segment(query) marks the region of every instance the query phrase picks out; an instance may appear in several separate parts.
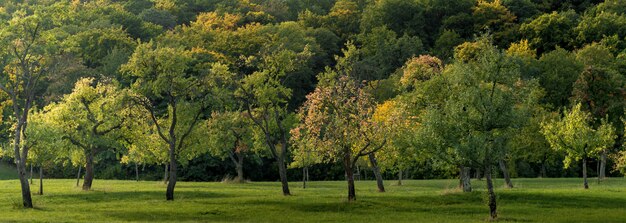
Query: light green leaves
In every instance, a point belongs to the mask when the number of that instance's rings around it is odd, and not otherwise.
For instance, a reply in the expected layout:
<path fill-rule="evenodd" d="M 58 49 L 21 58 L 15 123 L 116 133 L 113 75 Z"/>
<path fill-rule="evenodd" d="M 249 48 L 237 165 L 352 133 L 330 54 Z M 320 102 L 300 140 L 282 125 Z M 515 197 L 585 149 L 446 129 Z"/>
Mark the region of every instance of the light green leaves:
<path fill-rule="evenodd" d="M 564 117 L 551 121 L 542 123 L 542 132 L 553 149 L 567 153 L 564 163 L 565 167 L 569 167 L 573 161 L 576 161 L 597 155 L 601 151 L 613 145 L 616 137 L 615 130 L 613 126 L 604 119 L 601 125 L 597 129 L 591 128 L 591 115 L 581 110 L 581 105 L 577 104 L 570 111 L 564 110 Z"/>

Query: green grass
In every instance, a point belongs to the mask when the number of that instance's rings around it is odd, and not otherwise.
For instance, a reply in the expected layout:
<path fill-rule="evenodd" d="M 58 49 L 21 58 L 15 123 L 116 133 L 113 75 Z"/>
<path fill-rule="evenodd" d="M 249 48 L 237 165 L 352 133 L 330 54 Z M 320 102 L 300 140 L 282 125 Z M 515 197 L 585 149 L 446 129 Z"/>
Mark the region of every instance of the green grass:
<path fill-rule="evenodd" d="M 95 179 L 93 191 L 84 192 L 75 186 L 75 180 L 45 180 L 45 196 L 34 195 L 35 210 L 19 208 L 20 198 L 18 180 L 0 180 L 0 222 L 220 222 L 483 222 L 489 217 L 485 200 L 484 181 L 472 181 L 476 192 L 464 193 L 454 189 L 457 180 L 427 180 L 405 181 L 403 186 L 393 186 L 391 181 L 386 181 L 387 193 L 377 193 L 374 181 L 357 181 L 357 202 L 346 203 L 346 182 L 310 182 L 308 189 L 301 189 L 301 183 L 295 182 L 290 183 L 293 196 L 281 196 L 279 182 L 258 182 L 238 184 L 179 182 L 176 188 L 176 200 L 172 202 L 165 201 L 165 186 L 158 182 L 145 182 L 102 180 Z M 614 178 L 597 185 L 593 180 L 589 190 L 583 190 L 581 179 L 515 179 L 516 189 L 502 189 L 503 181 L 497 180 L 498 208 L 501 222 L 626 222 L 626 179 Z M 39 187 L 35 184 L 32 191 Z"/>

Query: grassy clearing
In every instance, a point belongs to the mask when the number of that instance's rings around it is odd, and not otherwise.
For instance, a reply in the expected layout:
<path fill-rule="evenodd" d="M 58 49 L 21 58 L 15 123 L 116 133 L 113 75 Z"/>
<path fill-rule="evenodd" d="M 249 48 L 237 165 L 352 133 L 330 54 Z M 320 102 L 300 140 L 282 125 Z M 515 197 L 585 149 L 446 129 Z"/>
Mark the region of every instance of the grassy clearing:
<path fill-rule="evenodd" d="M 84 192 L 75 186 L 75 180 L 45 180 L 45 196 L 34 195 L 35 210 L 17 208 L 20 202 L 19 185 L 16 180 L 2 180 L 0 184 L 0 222 L 206 222 L 484 222 L 489 215 L 485 200 L 484 181 L 472 181 L 476 192 L 464 193 L 454 189 L 457 180 L 432 180 L 404 181 L 404 186 L 393 186 L 391 181 L 386 182 L 388 193 L 377 193 L 374 181 L 357 181 L 357 202 L 345 203 L 346 182 L 310 182 L 308 189 L 302 189 L 300 183 L 291 182 L 293 196 L 286 197 L 281 195 L 279 182 L 258 182 L 238 184 L 181 182 L 176 187 L 176 201 L 165 202 L 165 187 L 162 183 L 106 180 L 96 180 L 92 191 Z M 581 179 L 515 179 L 516 189 L 497 188 L 500 222 L 626 222 L 626 179 L 608 179 L 599 185 L 592 183 L 590 190 L 583 190 Z M 502 181 L 498 180 L 496 185 L 503 185 Z"/>

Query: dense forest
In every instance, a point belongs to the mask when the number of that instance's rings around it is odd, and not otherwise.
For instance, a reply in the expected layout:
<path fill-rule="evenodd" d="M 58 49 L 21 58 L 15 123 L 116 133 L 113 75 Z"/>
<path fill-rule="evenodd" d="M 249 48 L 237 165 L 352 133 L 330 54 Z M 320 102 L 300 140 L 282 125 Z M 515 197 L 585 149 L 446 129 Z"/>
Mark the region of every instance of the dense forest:
<path fill-rule="evenodd" d="M 626 1 L 618 0 L 170 0 L 13 0 L 0 3 L 0 62 L 3 68 L 0 83 L 2 160 L 16 164 L 26 205 L 31 196 L 27 178 L 35 169 L 50 178 L 84 178 L 82 188 L 88 190 L 101 179 L 167 180 L 167 199 L 174 199 L 175 181 L 281 181 L 283 194 L 290 194 L 288 181 L 348 180 L 348 200 L 355 200 L 354 179 L 404 179 L 459 178 L 463 191 L 471 191 L 470 178 L 486 179 L 495 216 L 495 199 L 491 177 L 503 177 L 512 188 L 516 177 L 584 177 L 584 186 L 588 188 L 587 177 L 622 176 L 626 171 L 626 151 L 623 145 L 626 102 Z"/>

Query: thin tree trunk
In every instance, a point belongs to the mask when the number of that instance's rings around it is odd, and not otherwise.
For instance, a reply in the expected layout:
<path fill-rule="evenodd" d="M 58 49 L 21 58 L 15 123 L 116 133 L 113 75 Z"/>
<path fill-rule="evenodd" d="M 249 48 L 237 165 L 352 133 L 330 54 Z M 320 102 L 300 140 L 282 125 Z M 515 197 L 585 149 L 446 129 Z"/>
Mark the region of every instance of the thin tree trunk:
<path fill-rule="evenodd" d="M 307 166 L 306 171 L 306 181 L 309 182 L 310 182 L 309 174 L 309 170 Z"/>
<path fill-rule="evenodd" d="M 138 165 L 135 161 L 135 170 L 136 180 L 138 183 L 139 179 L 139 170 Z"/>
<path fill-rule="evenodd" d="M 402 184 L 403 174 L 403 170 L 401 169 L 399 169 L 398 174 L 398 183 L 397 183 L 400 187 Z"/>
<path fill-rule="evenodd" d="M 86 191 L 90 190 L 92 186 L 92 184 L 94 177 L 94 172 L 93 168 L 94 162 L 93 164 L 94 154 L 93 149 L 87 153 L 86 162 L 86 166 L 84 179 L 82 189 Z"/>
<path fill-rule="evenodd" d="M 601 159 L 599 171 L 598 178 L 600 180 L 602 180 L 606 178 L 606 170 L 607 152 L 606 150 L 603 150 L 601 155 Z"/>
<path fill-rule="evenodd" d="M 377 160 L 374 153 L 371 153 L 367 156 L 369 156 L 370 164 L 371 162 L 373 172 L 375 176 L 377 183 L 379 193 L 380 192 L 385 192 L 385 190 L 382 176 L 381 175 L 380 170 L 378 166 Z"/>
<path fill-rule="evenodd" d="M 475 174 L 475 178 L 478 180 L 482 180 L 482 176 L 481 169 L 479 168 L 477 168 Z"/>
<path fill-rule="evenodd" d="M 541 163 L 540 178 L 545 178 L 546 176 L 546 166 L 545 162 L 543 162 Z"/>
<path fill-rule="evenodd" d="M 508 188 L 512 188 L 514 187 L 511 181 L 508 170 L 504 161 L 505 160 L 500 159 L 499 162 L 499 166 L 503 174 L 504 179 L 505 179 L 507 189 Z"/>
<path fill-rule="evenodd" d="M 587 178 L 587 164 L 586 157 L 584 157 L 583 160 L 583 175 L 584 185 L 584 189 L 588 189 L 589 188 Z"/>
<path fill-rule="evenodd" d="M 39 169 L 39 176 L 40 180 L 39 191 L 39 195 L 43 195 L 43 167 L 40 166 Z"/>
<path fill-rule="evenodd" d="M 490 219 L 493 220 L 497 219 L 497 209 L 496 198 L 493 185 L 491 173 L 491 167 L 490 165 L 486 165 L 485 170 L 485 175 L 487 183 L 488 197 L 488 205 L 490 209 Z"/>
<path fill-rule="evenodd" d="M 460 188 L 462 188 L 463 192 L 470 192 L 472 191 L 471 182 L 471 178 L 470 174 L 471 168 L 469 167 L 462 166 L 459 168 L 460 176 Z"/>
<path fill-rule="evenodd" d="M 76 187 L 78 187 L 80 182 L 80 178 L 81 174 L 82 166 L 79 166 L 77 177 L 76 179 L 77 179 L 76 183 Z"/>
<path fill-rule="evenodd" d="M 174 191 L 176 183 L 177 177 L 177 163 L 175 151 L 175 140 L 173 140 L 170 143 L 169 155 L 170 159 L 169 177 L 169 181 L 167 187 L 166 196 L 166 200 L 174 200 Z"/>
<path fill-rule="evenodd" d="M 31 163 L 30 168 L 30 183 L 32 186 L 33 182 L 33 166 Z"/>
<path fill-rule="evenodd" d="M 168 180 L 168 176 L 169 178 L 168 173 L 169 165 L 167 162 L 164 166 L 164 173 L 163 184 L 167 184 Z"/>
<path fill-rule="evenodd" d="M 307 171 L 307 167 L 303 167 L 303 189 L 306 189 L 307 177 L 306 173 Z"/>

